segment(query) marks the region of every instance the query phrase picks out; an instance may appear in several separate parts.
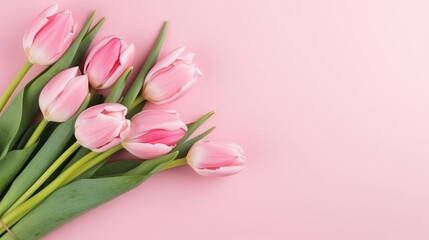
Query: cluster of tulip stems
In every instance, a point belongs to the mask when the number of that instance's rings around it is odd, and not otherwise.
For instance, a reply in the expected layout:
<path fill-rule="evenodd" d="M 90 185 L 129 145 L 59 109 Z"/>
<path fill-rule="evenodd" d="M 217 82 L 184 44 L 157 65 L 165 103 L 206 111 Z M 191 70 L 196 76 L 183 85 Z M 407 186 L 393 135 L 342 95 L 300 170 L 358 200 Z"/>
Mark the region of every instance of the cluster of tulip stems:
<path fill-rule="evenodd" d="M 42 12 L 34 21 L 24 36 L 23 44 L 28 60 L 0 99 L 0 112 L 33 64 L 49 66 L 25 86 L 4 110 L 0 118 L 0 239 L 35 239 L 59 225 L 39 226 L 40 231 L 37 235 L 24 224 L 35 219 L 41 221 L 48 218 L 32 212 L 58 190 L 84 179 L 106 179 L 107 189 L 114 189 L 115 185 L 107 181 L 119 181 L 120 177 L 128 177 L 126 183 L 122 182 L 117 193 L 102 198 L 110 193 L 92 193 L 91 198 L 100 198 L 92 204 L 78 208 L 69 218 L 76 216 L 85 210 L 98 205 L 134 187 L 156 172 L 187 164 L 202 176 L 223 176 L 235 174 L 244 169 L 245 159 L 242 148 L 235 144 L 204 139 L 214 128 L 210 129 L 195 137 L 190 136 L 215 112 L 209 112 L 194 122 L 185 124 L 175 110 L 144 110 L 144 103 L 162 104 L 169 103 L 183 96 L 203 75 L 193 62 L 194 54 L 181 47 L 174 50 L 161 59 L 157 58 L 167 30 L 167 23 L 165 22 L 153 47 L 143 66 L 133 82 L 130 78 L 136 47 L 117 36 L 107 36 L 94 44 L 90 44 L 105 20 L 100 20 L 91 30 L 90 26 L 96 11 L 78 33 L 70 11 L 58 11 L 58 5 L 53 5 Z M 109 156 L 124 149 L 141 160 L 108 162 Z M 39 109 L 44 117 L 36 126 L 28 127 Z M 103 89 L 111 89 L 106 98 L 95 92 Z M 63 193 L 58 204 L 69 201 L 67 194 Z M 135 182 L 129 183 L 130 176 L 139 177 Z M 132 82 L 128 90 L 124 91 L 127 82 Z M 99 185 L 96 190 L 103 191 Z"/>

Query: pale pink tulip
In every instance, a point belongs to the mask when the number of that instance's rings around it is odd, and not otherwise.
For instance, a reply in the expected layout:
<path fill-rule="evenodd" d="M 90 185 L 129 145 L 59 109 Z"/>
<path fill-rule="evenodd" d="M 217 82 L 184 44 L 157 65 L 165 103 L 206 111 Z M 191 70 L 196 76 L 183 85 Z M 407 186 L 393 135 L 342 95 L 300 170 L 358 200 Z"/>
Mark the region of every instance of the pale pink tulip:
<path fill-rule="evenodd" d="M 128 135 L 130 127 L 130 121 L 125 118 L 127 111 L 126 107 L 117 103 L 106 103 L 104 104 L 96 105 L 87 109 L 80 114 L 75 123 L 75 136 L 78 142 L 83 146 L 90 149 L 95 152 L 103 152 L 121 143 L 122 140 Z"/>
<path fill-rule="evenodd" d="M 23 42 L 24 50 L 30 62 L 34 64 L 43 65 L 50 65 L 59 59 L 71 44 L 76 34 L 76 26 L 73 22 L 72 14 L 69 10 L 58 12 L 58 4 L 56 4 L 44 10 L 33 22 L 31 26 L 24 35 Z"/>
<path fill-rule="evenodd" d="M 129 135 L 122 143 L 125 149 L 137 157 L 144 159 L 151 159 L 165 154 L 171 151 L 179 140 L 186 134 L 187 130 L 186 124 L 180 120 L 178 113 L 174 111 L 156 110 L 145 110 L 134 116 L 131 120 L 131 129 Z"/>
<path fill-rule="evenodd" d="M 149 72 L 145 80 L 142 93 L 145 99 L 156 104 L 165 104 L 173 101 L 184 95 L 193 85 L 197 80 L 202 78 L 202 74 L 200 71 L 192 62 L 194 55 L 193 53 L 184 54 L 185 47 L 174 50 L 165 57 L 158 61 Z"/>
<path fill-rule="evenodd" d="M 88 80 L 86 75 L 81 75 L 78 66 L 64 70 L 59 73 L 48 82 L 42 90 L 39 97 L 39 105 L 44 118 L 49 121 L 58 122 L 64 122 L 73 116 L 77 111 L 85 100 L 89 93 Z"/>
<path fill-rule="evenodd" d="M 243 149 L 239 146 L 235 144 L 219 142 L 216 142 L 208 140 L 201 140 L 193 145 L 189 151 L 186 158 L 188 163 L 195 171 L 201 175 L 213 177 L 218 176 L 226 176 L 235 174 L 241 171 L 245 166 L 245 158 Z"/>
<path fill-rule="evenodd" d="M 86 59 L 84 66 L 84 73 L 88 75 L 88 78 L 92 87 L 96 89 L 105 89 L 110 87 L 117 81 L 120 76 L 127 68 L 131 66 L 134 59 L 135 52 L 135 48 L 133 44 L 129 45 L 119 37 L 115 36 L 107 36 L 99 41 L 90 51 Z"/>

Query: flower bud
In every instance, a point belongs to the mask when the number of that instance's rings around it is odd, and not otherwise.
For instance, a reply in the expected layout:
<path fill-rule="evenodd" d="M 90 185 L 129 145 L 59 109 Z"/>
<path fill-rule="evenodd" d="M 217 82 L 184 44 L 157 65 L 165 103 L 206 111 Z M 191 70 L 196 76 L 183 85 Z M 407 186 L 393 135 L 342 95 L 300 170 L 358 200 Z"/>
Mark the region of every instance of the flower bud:
<path fill-rule="evenodd" d="M 76 34 L 76 25 L 74 25 L 72 16 L 69 10 L 58 12 L 58 4 L 56 4 L 44 10 L 33 22 L 31 26 L 24 35 L 23 42 L 24 50 L 30 62 L 34 64 L 43 65 L 49 65 L 55 62 L 61 57 L 71 44 Z"/>
<path fill-rule="evenodd" d="M 245 158 L 243 149 L 239 146 L 235 144 L 217 142 L 206 140 L 201 140 L 193 145 L 189 151 L 186 158 L 189 165 L 200 175 L 213 177 L 218 176 L 226 176 L 235 174 L 241 171 L 245 166 Z"/>
<path fill-rule="evenodd" d="M 120 38 L 116 36 L 109 36 L 100 40 L 90 51 L 86 59 L 84 66 L 84 73 L 88 75 L 89 82 L 94 89 L 105 89 L 110 87 L 117 81 L 120 76 L 127 68 L 131 66 L 134 59 L 135 52 L 135 48 L 133 44 L 129 45 Z"/>
<path fill-rule="evenodd" d="M 75 123 L 75 136 L 78 142 L 83 146 L 90 149 L 95 152 L 104 152 L 121 143 L 121 141 L 129 134 L 130 121 L 125 118 L 127 111 L 126 107 L 117 103 L 106 103 L 104 104 L 96 105 L 87 109 L 80 114 Z"/>
<path fill-rule="evenodd" d="M 171 151 L 179 140 L 186 134 L 187 130 L 186 124 L 180 120 L 178 113 L 174 111 L 156 110 L 145 110 L 135 115 L 131 120 L 131 127 L 129 135 L 122 143 L 125 149 L 126 149 L 132 154 L 142 159 L 151 159 L 165 154 Z"/>
<path fill-rule="evenodd" d="M 73 116 L 78 110 L 85 100 L 89 93 L 88 80 L 86 75 L 79 75 L 80 73 L 78 67 L 74 67 L 62 71 L 52 78 L 45 86 L 42 90 L 39 97 L 39 105 L 44 118 L 49 121 L 56 122 L 64 122 Z"/>
<path fill-rule="evenodd" d="M 149 72 L 146 77 L 143 88 L 143 95 L 146 100 L 156 104 L 163 104 L 171 102 L 177 99 L 186 93 L 198 79 L 202 78 L 202 74 L 200 71 L 192 62 L 194 55 L 193 53 L 184 54 L 185 47 L 174 50 L 165 57 L 158 61 Z"/>

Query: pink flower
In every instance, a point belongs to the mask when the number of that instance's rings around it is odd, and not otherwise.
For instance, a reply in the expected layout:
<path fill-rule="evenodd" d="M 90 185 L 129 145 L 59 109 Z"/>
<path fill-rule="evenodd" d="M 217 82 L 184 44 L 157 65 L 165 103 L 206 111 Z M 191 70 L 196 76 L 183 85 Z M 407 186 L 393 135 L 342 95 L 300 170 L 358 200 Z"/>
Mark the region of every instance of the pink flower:
<path fill-rule="evenodd" d="M 76 25 L 73 24 L 73 19 L 70 11 L 68 10 L 58 12 L 58 4 L 56 4 L 47 8 L 34 20 L 31 26 L 24 35 L 23 42 L 24 50 L 30 62 L 34 64 L 43 65 L 50 65 L 59 59 L 72 43 L 76 33 Z"/>
<path fill-rule="evenodd" d="M 90 149 L 95 152 L 103 152 L 121 143 L 122 140 L 128 135 L 130 126 L 130 121 L 125 118 L 127 111 L 126 107 L 117 103 L 106 103 L 104 104 L 96 105 L 82 112 L 77 119 L 75 125 L 75 136 L 78 142 L 83 146 Z"/>
<path fill-rule="evenodd" d="M 39 98 L 39 105 L 43 115 L 46 120 L 56 122 L 63 122 L 69 119 L 77 112 L 89 93 L 88 80 L 86 75 L 81 75 L 78 66 L 61 71 L 47 83 L 41 92 Z"/>
<path fill-rule="evenodd" d="M 174 111 L 156 110 L 145 110 L 134 116 L 131 120 L 131 128 L 130 133 L 123 143 L 124 148 L 134 155 L 142 159 L 149 159 L 161 156 L 171 151 L 179 140 L 186 134 L 187 130 L 186 124 L 180 120 L 178 113 Z"/>
<path fill-rule="evenodd" d="M 184 54 L 185 47 L 174 50 L 165 57 L 157 62 L 152 69 L 151 69 L 146 77 L 143 88 L 143 95 L 146 100 L 156 104 L 162 104 L 174 101 L 186 93 L 193 85 L 197 80 L 202 78 L 202 74 L 200 71 L 192 62 L 194 55 L 193 53 Z"/>
<path fill-rule="evenodd" d="M 215 176 L 226 176 L 235 174 L 241 171 L 245 166 L 245 158 L 243 149 L 239 146 L 235 144 L 226 143 L 209 141 L 210 140 L 201 140 L 193 145 L 188 153 L 186 158 L 188 163 L 195 171 L 201 175 L 206 176 L 214 177 Z"/>
<path fill-rule="evenodd" d="M 88 75 L 91 86 L 96 89 L 105 89 L 111 87 L 125 70 L 132 65 L 135 53 L 135 48 L 133 44 L 129 45 L 119 37 L 115 36 L 107 36 L 99 41 L 90 51 L 86 59 L 84 66 L 84 73 Z"/>

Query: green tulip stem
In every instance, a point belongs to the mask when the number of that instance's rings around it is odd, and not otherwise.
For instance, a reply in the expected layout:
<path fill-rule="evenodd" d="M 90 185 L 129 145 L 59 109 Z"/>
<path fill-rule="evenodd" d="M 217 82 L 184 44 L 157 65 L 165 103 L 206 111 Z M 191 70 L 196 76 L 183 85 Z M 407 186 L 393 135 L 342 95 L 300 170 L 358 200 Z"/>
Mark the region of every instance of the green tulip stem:
<path fill-rule="evenodd" d="M 51 183 L 36 194 L 11 211 L 3 215 L 1 218 L 7 226 L 12 226 L 28 213 L 30 211 L 45 199 L 54 191 L 75 179 L 83 173 L 83 169 L 88 169 L 102 161 L 108 157 L 112 155 L 123 148 L 122 145 L 117 145 L 117 146 L 103 153 L 90 152 L 86 155 L 80 159 L 68 168 L 62 173 L 53 181 Z M 0 235 L 5 229 L 0 228 Z"/>
<path fill-rule="evenodd" d="M 140 95 L 140 96 L 136 98 L 134 102 L 132 104 L 130 108 L 130 110 L 133 109 L 138 105 L 144 101 L 145 99 L 143 95 Z"/>
<path fill-rule="evenodd" d="M 123 147 L 121 144 L 101 154 L 94 158 L 83 166 L 74 172 L 65 180 L 61 186 L 63 186 L 67 184 L 75 179 L 96 165 L 109 157 L 118 151 L 124 148 Z"/>
<path fill-rule="evenodd" d="M 44 118 L 43 118 L 41 122 L 40 122 L 35 130 L 27 142 L 24 148 L 27 148 L 33 145 L 39 138 L 43 131 L 46 127 L 49 122 L 49 121 Z"/>
<path fill-rule="evenodd" d="M 77 142 L 76 142 L 72 145 L 59 157 L 55 161 L 39 178 L 14 204 L 10 207 L 6 213 L 6 214 L 10 212 L 24 202 L 33 195 L 48 178 L 67 160 L 81 145 Z"/>
<path fill-rule="evenodd" d="M 92 87 L 90 87 L 90 89 L 89 93 L 91 96 L 92 97 L 93 97 L 97 89 L 96 89 Z"/>
<path fill-rule="evenodd" d="M 169 163 L 162 168 L 161 171 L 173 168 L 187 164 L 187 160 L 186 157 L 184 158 L 177 159 Z"/>
<path fill-rule="evenodd" d="M 62 183 L 74 172 L 84 165 L 89 161 L 100 154 L 95 152 L 90 152 L 84 156 L 68 168 L 53 181 L 51 183 L 36 194 L 11 211 L 3 215 L 1 218 L 7 226 L 12 226 L 23 217 L 30 211 L 46 198 L 53 192 L 62 186 Z M 5 230 L 0 228 L 0 234 Z"/>
<path fill-rule="evenodd" d="M 27 61 L 25 64 L 15 77 L 11 83 L 8 87 L 5 92 L 0 99 L 0 112 L 1 112 L 13 93 L 16 89 L 19 84 L 30 69 L 33 65 L 31 62 Z"/>

